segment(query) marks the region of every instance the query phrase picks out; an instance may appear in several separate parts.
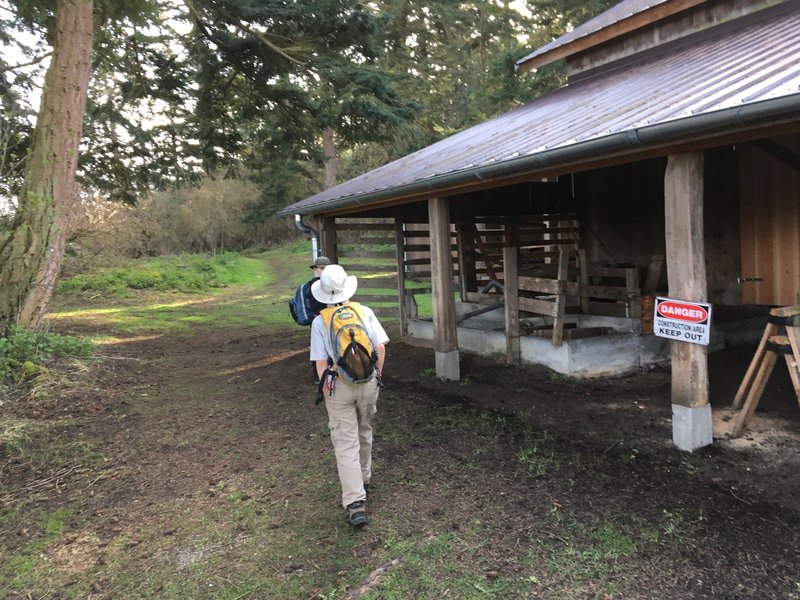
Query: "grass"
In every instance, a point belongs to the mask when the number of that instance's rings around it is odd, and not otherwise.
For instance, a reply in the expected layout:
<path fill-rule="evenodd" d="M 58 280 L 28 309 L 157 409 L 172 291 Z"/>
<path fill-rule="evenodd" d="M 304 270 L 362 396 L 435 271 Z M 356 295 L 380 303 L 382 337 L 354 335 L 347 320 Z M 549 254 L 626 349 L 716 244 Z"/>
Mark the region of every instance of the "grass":
<path fill-rule="evenodd" d="M 152 289 L 161 291 L 196 292 L 250 282 L 254 275 L 254 262 L 246 260 L 236 253 L 226 253 L 215 256 L 183 255 L 141 259 L 130 263 L 126 266 L 104 269 L 97 272 L 77 275 L 59 282 L 58 291 L 63 294 L 86 292 L 124 297 L 132 290 Z"/>

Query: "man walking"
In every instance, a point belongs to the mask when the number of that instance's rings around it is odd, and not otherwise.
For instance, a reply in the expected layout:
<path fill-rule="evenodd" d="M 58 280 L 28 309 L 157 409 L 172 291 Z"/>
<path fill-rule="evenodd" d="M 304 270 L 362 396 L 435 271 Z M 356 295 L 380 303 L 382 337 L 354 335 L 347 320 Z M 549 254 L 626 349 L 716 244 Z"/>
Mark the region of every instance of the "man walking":
<path fill-rule="evenodd" d="M 342 492 L 342 505 L 346 509 L 349 523 L 355 527 L 367 523 L 366 500 L 372 473 L 372 420 L 375 414 L 385 356 L 385 345 L 389 339 L 373 311 L 367 307 L 350 301 L 357 288 L 357 278 L 346 274 L 345 270 L 339 265 L 326 266 L 319 280 L 311 286 L 312 296 L 328 306 L 312 322 L 310 359 L 315 362 L 318 374 L 322 381 L 320 388 L 326 406 Z"/>

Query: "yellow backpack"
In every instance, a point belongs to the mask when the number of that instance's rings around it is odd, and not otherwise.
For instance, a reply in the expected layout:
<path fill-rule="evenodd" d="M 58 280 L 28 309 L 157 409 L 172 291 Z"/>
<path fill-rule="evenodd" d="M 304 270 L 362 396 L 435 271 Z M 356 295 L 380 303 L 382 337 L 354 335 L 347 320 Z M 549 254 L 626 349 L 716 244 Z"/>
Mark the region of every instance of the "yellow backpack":
<path fill-rule="evenodd" d="M 329 359 L 329 370 L 333 371 L 342 376 L 347 381 L 353 383 L 364 383 L 372 380 L 377 374 L 376 363 L 378 358 L 364 323 L 362 309 L 358 302 L 350 302 L 344 305 L 325 308 L 320 313 L 329 336 L 332 349 L 336 356 L 333 360 Z"/>

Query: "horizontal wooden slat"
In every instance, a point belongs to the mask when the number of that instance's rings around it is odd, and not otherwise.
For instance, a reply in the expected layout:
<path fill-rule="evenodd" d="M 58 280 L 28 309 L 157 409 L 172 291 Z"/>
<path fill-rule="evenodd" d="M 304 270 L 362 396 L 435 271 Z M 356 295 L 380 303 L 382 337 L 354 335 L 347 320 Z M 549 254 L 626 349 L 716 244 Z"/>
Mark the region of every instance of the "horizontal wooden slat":
<path fill-rule="evenodd" d="M 390 231 L 394 232 L 395 228 L 394 224 L 390 223 L 343 223 L 341 224 L 337 223 L 336 226 L 337 231 Z"/>
<path fill-rule="evenodd" d="M 557 279 L 549 279 L 542 277 L 519 277 L 519 289 L 528 292 L 537 292 L 541 294 L 566 294 L 576 296 L 578 293 L 578 284 L 573 281 L 560 281 Z"/>
<path fill-rule="evenodd" d="M 402 247 L 405 252 L 430 252 L 430 244 L 409 244 Z M 457 244 L 451 244 L 451 251 L 457 251 L 458 247 Z"/>
<path fill-rule="evenodd" d="M 363 236 L 359 235 L 355 240 L 348 242 L 340 242 L 341 245 L 351 246 L 380 245 L 388 245 L 395 246 L 396 242 L 395 234 L 387 237 Z"/>
<path fill-rule="evenodd" d="M 361 294 L 357 292 L 356 296 L 355 296 L 358 301 L 369 305 L 370 302 L 389 303 L 397 303 L 398 301 L 397 293 L 391 294 Z"/>
<path fill-rule="evenodd" d="M 426 258 L 408 259 L 404 261 L 404 265 L 430 265 L 430 257 Z"/>
<path fill-rule="evenodd" d="M 399 318 L 399 308 L 395 307 L 370 307 L 373 311 L 376 316 L 384 318 Z"/>
<path fill-rule="evenodd" d="M 430 238 L 430 233 L 426 230 L 408 230 L 403 232 L 404 237 L 409 238 Z M 451 238 L 456 236 L 456 233 L 451 231 L 450 234 Z"/>
<path fill-rule="evenodd" d="M 578 234 L 578 227 L 543 227 L 523 227 L 519 229 L 519 234 L 522 239 L 528 236 L 539 236 L 544 233 L 551 234 Z"/>
<path fill-rule="evenodd" d="M 556 303 L 542 300 L 520 297 L 519 300 L 519 306 L 521 310 L 547 316 L 557 316 L 557 310 Z"/>
<path fill-rule="evenodd" d="M 353 251 L 345 251 L 339 252 L 338 257 L 340 258 L 373 258 L 392 259 L 396 258 L 396 252 L 392 251 L 360 250 L 355 250 Z"/>
<path fill-rule="evenodd" d="M 358 277 L 358 289 L 371 289 L 378 288 L 397 289 L 397 277 L 386 277 L 374 278 Z"/>
<path fill-rule="evenodd" d="M 396 265 L 385 265 L 363 264 L 358 264 L 355 263 L 351 264 L 340 264 L 348 273 L 353 272 L 353 273 L 376 272 L 384 272 L 388 273 L 392 272 L 396 272 Z"/>

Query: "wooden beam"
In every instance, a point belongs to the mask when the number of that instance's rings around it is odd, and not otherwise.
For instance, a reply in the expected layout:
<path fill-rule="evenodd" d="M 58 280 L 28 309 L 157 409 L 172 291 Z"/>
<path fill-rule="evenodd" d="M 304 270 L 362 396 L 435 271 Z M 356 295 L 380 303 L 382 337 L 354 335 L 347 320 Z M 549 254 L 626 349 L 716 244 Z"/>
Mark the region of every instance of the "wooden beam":
<path fill-rule="evenodd" d="M 463 211 L 459 211 L 456 226 L 457 246 L 460 292 L 462 301 L 466 301 L 466 297 L 468 292 L 477 290 L 477 274 L 475 270 L 475 241 L 473 233 L 473 225 L 471 219 Z"/>
<path fill-rule="evenodd" d="M 507 364 L 519 365 L 521 361 L 519 312 L 519 294 L 517 273 L 518 269 L 518 250 L 516 246 L 506 246 L 503 253 L 505 283 L 504 284 L 505 306 L 506 359 Z"/>
<path fill-rule="evenodd" d="M 407 335 L 408 331 L 408 309 L 407 305 L 408 299 L 405 293 L 405 272 L 404 259 L 405 259 L 404 246 L 403 224 L 399 209 L 395 218 L 395 236 L 396 252 L 397 274 L 397 290 L 399 306 L 399 314 L 401 335 Z"/>
<path fill-rule="evenodd" d="M 563 339 L 564 320 L 565 314 L 566 296 L 563 290 L 563 286 L 567 283 L 568 269 L 568 250 L 564 247 L 559 247 L 558 283 L 562 290 L 557 296 L 556 303 L 556 309 L 554 317 L 552 344 L 555 348 L 561 346 Z"/>
<path fill-rule="evenodd" d="M 436 352 L 447 353 L 457 349 L 457 324 L 453 286 L 453 267 L 450 246 L 450 233 L 449 200 L 445 198 L 432 198 L 428 201 L 431 247 L 431 270 L 434 348 Z"/>
<path fill-rule="evenodd" d="M 705 302 L 707 298 L 707 287 L 703 227 L 703 212 L 704 162 L 702 153 L 687 153 L 669 156 L 665 176 L 665 207 L 666 247 L 669 296 L 683 300 Z M 707 346 L 675 341 L 671 341 L 672 387 L 672 403 L 692 408 L 706 405 L 709 400 Z"/>
<path fill-rule="evenodd" d="M 338 261 L 337 250 L 337 231 L 334 217 L 321 217 L 317 219 L 317 227 L 320 237 L 320 251 L 322 255 L 328 257 L 335 265 Z"/>

